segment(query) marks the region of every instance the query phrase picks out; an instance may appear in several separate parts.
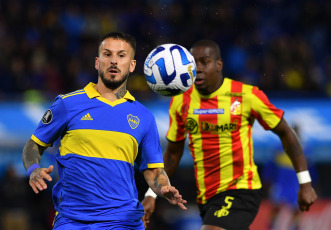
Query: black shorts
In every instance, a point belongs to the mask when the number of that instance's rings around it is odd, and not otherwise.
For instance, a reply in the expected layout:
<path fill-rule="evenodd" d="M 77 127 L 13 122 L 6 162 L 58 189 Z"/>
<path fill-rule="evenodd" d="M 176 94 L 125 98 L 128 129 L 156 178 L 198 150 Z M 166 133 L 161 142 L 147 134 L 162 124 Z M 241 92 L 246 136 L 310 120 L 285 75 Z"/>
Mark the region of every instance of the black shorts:
<path fill-rule="evenodd" d="M 211 198 L 207 203 L 203 205 L 199 205 L 200 213 L 204 225 L 209 225 L 218 226 L 225 229 L 230 230 L 248 230 L 253 221 L 257 214 L 262 198 L 262 192 L 260 189 L 256 190 L 239 189 L 237 190 L 229 190 L 221 193 Z"/>

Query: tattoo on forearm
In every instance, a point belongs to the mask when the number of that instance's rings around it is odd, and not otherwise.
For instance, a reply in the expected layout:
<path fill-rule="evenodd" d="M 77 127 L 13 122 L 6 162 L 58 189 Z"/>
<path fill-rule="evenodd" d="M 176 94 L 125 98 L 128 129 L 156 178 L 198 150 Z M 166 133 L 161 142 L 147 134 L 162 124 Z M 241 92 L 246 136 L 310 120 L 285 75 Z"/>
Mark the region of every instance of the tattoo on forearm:
<path fill-rule="evenodd" d="M 160 189 L 163 185 L 168 184 L 168 177 L 165 171 L 163 170 L 165 169 L 160 169 L 162 170 L 158 171 L 156 177 L 154 179 L 154 187 Z"/>
<path fill-rule="evenodd" d="M 28 169 L 31 165 L 36 163 L 39 164 L 41 157 L 42 152 L 43 154 L 43 149 L 38 146 L 34 141 L 30 140 L 29 140 L 25 146 L 23 150 L 22 159 L 25 169 Z"/>
<path fill-rule="evenodd" d="M 40 179 L 42 179 L 40 175 L 41 168 L 38 168 L 36 169 L 32 172 L 30 177 L 30 181 L 33 180 L 31 181 L 36 182 Z"/>
<path fill-rule="evenodd" d="M 116 98 L 118 99 L 123 98 L 126 92 L 126 87 L 124 84 L 119 90 L 117 93 L 115 93 Z"/>

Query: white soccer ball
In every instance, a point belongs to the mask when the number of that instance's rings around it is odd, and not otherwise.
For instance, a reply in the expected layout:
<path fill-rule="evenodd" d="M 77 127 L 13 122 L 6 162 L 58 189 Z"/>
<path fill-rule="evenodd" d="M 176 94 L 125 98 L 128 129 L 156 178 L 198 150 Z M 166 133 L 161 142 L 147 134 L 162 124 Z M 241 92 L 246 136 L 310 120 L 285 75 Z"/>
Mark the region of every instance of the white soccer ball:
<path fill-rule="evenodd" d="M 180 94 L 188 90 L 194 83 L 196 76 L 196 65 L 193 57 L 189 51 L 185 48 L 177 44 L 164 44 L 158 46 L 153 50 L 149 54 L 146 59 L 144 65 L 144 74 L 147 82 L 150 88 L 155 92 L 162 95 L 167 96 L 172 96 Z"/>

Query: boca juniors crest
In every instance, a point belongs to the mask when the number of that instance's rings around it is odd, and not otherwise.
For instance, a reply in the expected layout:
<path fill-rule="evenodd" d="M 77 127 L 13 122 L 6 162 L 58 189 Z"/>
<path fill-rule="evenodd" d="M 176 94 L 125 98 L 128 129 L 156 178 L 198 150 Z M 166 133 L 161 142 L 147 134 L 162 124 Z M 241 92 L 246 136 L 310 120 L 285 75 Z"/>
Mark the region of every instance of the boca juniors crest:
<path fill-rule="evenodd" d="M 132 129 L 138 128 L 136 127 L 138 126 L 140 121 L 138 117 L 136 116 L 131 115 L 133 114 L 129 114 L 128 116 L 127 114 L 127 119 L 129 124 Z"/>

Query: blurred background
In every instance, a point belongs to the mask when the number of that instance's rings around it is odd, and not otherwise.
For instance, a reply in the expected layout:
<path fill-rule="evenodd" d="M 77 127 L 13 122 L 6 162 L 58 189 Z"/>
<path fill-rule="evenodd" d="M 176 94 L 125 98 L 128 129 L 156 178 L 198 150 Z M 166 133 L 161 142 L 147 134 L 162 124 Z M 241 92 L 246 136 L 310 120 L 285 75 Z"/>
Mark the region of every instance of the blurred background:
<path fill-rule="evenodd" d="M 297 182 L 295 173 L 282 153 L 279 140 L 269 131 L 265 131 L 256 123 L 254 129 L 255 158 L 263 182 L 264 198 L 260 211 L 251 229 L 331 229 L 331 189 L 329 176 L 331 172 L 331 26 L 331 1 L 323 0 L 248 0 L 207 0 L 203 1 L 189 0 L 129 1 L 85 0 L 75 1 L 65 0 L 0 0 L 0 228 L 6 230 L 50 230 L 54 215 L 50 189 L 35 196 L 28 184 L 28 179 L 21 160 L 23 146 L 30 137 L 46 109 L 58 94 L 63 94 L 82 88 L 88 83 L 97 81 L 97 74 L 94 65 L 100 35 L 110 31 L 122 31 L 134 35 L 137 40 L 137 66 L 128 83 L 128 88 L 133 95 L 155 114 L 163 147 L 166 143 L 165 136 L 168 124 L 168 108 L 169 98 L 157 95 L 148 88 L 143 75 L 143 64 L 148 53 L 158 45 L 165 43 L 176 43 L 188 48 L 198 39 L 212 39 L 220 45 L 224 65 L 223 76 L 259 86 L 276 106 L 285 110 L 285 117 L 296 130 L 304 147 L 314 184 L 320 200 L 313 205 L 309 213 L 301 214 L 297 212 L 296 197 Z M 173 185 L 177 187 L 188 201 L 189 210 L 184 212 L 159 198 L 149 229 L 168 230 L 192 230 L 200 228 L 201 222 L 195 200 L 196 190 L 191 156 L 186 150 L 177 172 L 171 179 Z M 56 148 L 49 148 L 43 156 L 41 165 L 55 164 Z M 148 187 L 141 175 L 136 174 L 140 200 Z M 54 181 L 48 185 L 52 187 L 58 178 L 56 169 L 52 174 Z"/>

